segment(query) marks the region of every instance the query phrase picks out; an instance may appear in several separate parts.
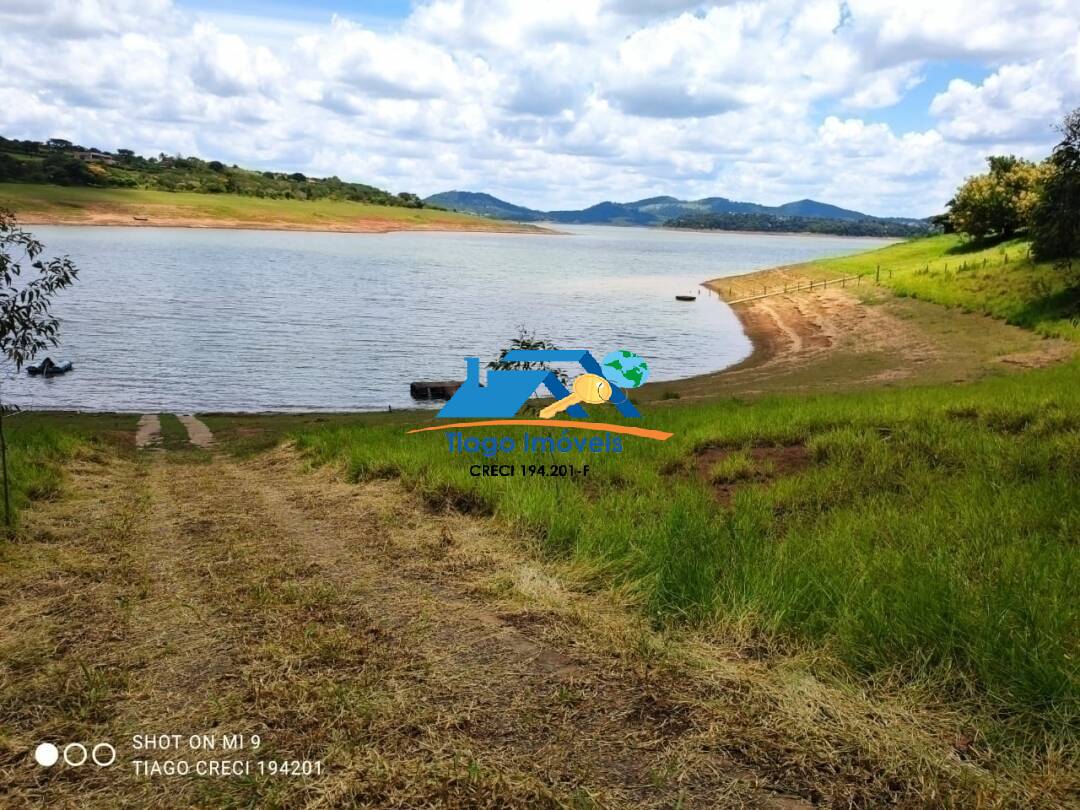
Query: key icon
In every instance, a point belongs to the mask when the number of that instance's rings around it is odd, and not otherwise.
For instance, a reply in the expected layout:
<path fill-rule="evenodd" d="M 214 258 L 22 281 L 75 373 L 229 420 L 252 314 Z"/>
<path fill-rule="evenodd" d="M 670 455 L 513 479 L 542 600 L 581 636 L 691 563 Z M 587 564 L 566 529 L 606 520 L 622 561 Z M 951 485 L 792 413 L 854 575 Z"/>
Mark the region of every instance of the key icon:
<path fill-rule="evenodd" d="M 573 381 L 571 394 L 542 409 L 539 413 L 540 418 L 549 419 L 564 410 L 580 403 L 593 404 L 599 404 L 609 401 L 612 397 L 613 392 L 611 383 L 602 376 L 590 373 L 584 373 Z"/>

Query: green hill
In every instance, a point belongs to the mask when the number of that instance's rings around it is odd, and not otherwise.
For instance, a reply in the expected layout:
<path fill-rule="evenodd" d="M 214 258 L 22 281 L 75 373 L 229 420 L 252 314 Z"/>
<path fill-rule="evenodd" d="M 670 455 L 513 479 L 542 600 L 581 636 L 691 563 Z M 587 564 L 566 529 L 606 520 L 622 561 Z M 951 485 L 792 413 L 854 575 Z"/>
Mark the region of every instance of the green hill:
<path fill-rule="evenodd" d="M 394 194 L 367 184 L 344 181 L 336 177 L 316 178 L 297 172 L 258 171 L 227 165 L 219 161 L 162 154 L 145 158 L 125 148 L 110 152 L 55 139 L 46 142 L 10 140 L 0 136 L 0 182 L 105 188 L 120 188 L 208 194 L 230 194 L 280 200 L 338 200 L 399 207 L 422 208 L 424 204 L 417 195 L 405 192 Z"/>
<path fill-rule="evenodd" d="M 447 191 L 430 196 L 424 199 L 425 204 L 497 219 L 504 219 L 522 222 L 532 222 L 545 218 L 542 212 L 508 203 L 489 194 L 463 191 Z"/>

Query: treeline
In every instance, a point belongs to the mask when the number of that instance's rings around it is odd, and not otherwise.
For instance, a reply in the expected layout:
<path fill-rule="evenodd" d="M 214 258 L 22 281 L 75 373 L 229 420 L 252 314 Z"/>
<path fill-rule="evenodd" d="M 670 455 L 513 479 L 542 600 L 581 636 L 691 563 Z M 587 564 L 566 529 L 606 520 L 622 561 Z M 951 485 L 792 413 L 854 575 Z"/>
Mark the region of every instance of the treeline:
<path fill-rule="evenodd" d="M 703 213 L 679 216 L 663 223 L 667 227 L 707 230 L 780 232 L 787 233 L 808 233 L 848 236 L 899 237 L 905 238 L 923 236 L 930 232 L 931 227 L 878 219 L 843 220 L 802 217 L 788 217 L 759 213 Z"/>
<path fill-rule="evenodd" d="M 978 242 L 993 238 L 1010 238 L 1021 233 L 1031 239 L 1031 255 L 1039 261 L 1053 260 L 1067 262 L 1080 255 L 1080 108 L 1067 116 L 1059 128 L 1063 138 L 1048 158 L 1038 163 L 1013 156 L 989 156 L 987 173 L 968 178 L 948 203 L 948 213 L 936 218 L 946 229 L 966 234 Z"/>
<path fill-rule="evenodd" d="M 312 178 L 298 172 L 290 173 L 251 170 L 213 160 L 162 154 L 144 158 L 128 148 L 110 152 L 81 146 L 62 139 L 52 139 L 45 142 L 6 139 L 0 135 L 0 182 L 16 182 L 111 188 L 135 188 L 176 192 L 229 193 L 262 198 L 308 200 L 330 199 L 419 208 L 426 207 L 417 195 L 406 192 L 395 194 L 366 184 L 346 182 L 336 177 Z"/>

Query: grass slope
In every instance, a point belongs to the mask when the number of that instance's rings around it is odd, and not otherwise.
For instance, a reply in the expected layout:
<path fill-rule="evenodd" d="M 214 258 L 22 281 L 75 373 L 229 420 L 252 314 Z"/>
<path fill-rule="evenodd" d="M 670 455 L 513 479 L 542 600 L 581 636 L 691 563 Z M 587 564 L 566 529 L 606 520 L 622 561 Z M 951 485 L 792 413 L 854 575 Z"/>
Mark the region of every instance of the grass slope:
<path fill-rule="evenodd" d="M 290 226 L 311 228 L 326 227 L 345 227 L 358 222 L 384 222 L 397 227 L 465 229 L 493 229 L 500 226 L 488 220 L 452 212 L 368 204 L 339 200 L 319 200 L 307 201 L 268 199 L 238 195 L 156 191 L 139 189 L 106 189 L 10 183 L 0 183 L 0 207 L 12 208 L 24 221 L 39 218 L 73 223 L 92 222 L 95 216 L 130 218 L 144 216 L 153 219 L 181 219 L 209 225 L 215 222 Z"/>
<path fill-rule="evenodd" d="M 297 431 L 297 442 L 319 462 L 344 463 L 355 478 L 400 477 L 434 503 L 494 514 L 533 535 L 550 554 L 583 561 L 611 580 L 636 588 L 646 609 L 662 623 L 688 621 L 744 637 L 748 649 L 817 649 L 823 665 L 877 681 L 921 685 L 941 700 L 963 705 L 992 722 L 985 727 L 995 743 L 1051 750 L 1075 734 L 1080 688 L 1076 663 L 1079 610 L 1070 584 L 1080 575 L 1075 539 L 1080 533 L 1080 363 L 1073 363 L 965 386 L 945 385 L 814 396 L 782 396 L 665 407 L 646 414 L 648 425 L 676 433 L 666 444 L 627 440 L 622 455 L 550 454 L 486 458 L 449 453 L 445 434 L 405 436 L 400 425 L 329 427 Z M 1075 292 L 1056 270 L 1019 261 L 1020 244 L 957 254 L 958 240 L 944 236 L 806 267 L 818 276 L 892 267 L 881 279 L 899 292 L 993 314 L 1049 334 L 1078 339 L 1071 316 Z M 471 463 L 590 463 L 588 477 L 571 479 L 484 478 L 469 475 Z M 618 421 L 612 411 L 596 418 Z"/>
<path fill-rule="evenodd" d="M 880 282 L 898 294 L 996 317 L 1045 335 L 1080 341 L 1080 272 L 1057 269 L 1050 264 L 1031 262 L 1027 242 L 1014 240 L 986 247 L 965 243 L 957 235 L 944 235 L 904 243 L 865 253 L 814 262 L 807 266 L 836 274 L 877 276 L 880 267 Z"/>

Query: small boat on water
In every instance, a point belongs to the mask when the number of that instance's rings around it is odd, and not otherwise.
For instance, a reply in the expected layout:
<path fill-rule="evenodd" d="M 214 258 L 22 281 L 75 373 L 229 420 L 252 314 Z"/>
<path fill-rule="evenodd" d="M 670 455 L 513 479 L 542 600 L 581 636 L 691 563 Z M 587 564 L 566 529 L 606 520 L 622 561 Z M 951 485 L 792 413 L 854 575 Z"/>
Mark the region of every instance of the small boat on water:
<path fill-rule="evenodd" d="M 37 376 L 39 375 L 48 377 L 61 375 L 73 370 L 73 364 L 69 361 L 58 363 L 54 362 L 50 357 L 46 357 L 39 363 L 27 366 L 27 373 L 32 376 Z"/>
<path fill-rule="evenodd" d="M 685 294 L 687 295 L 676 295 L 675 298 L 678 301 L 686 301 L 688 302 L 695 301 L 697 296 L 695 295 Z"/>

